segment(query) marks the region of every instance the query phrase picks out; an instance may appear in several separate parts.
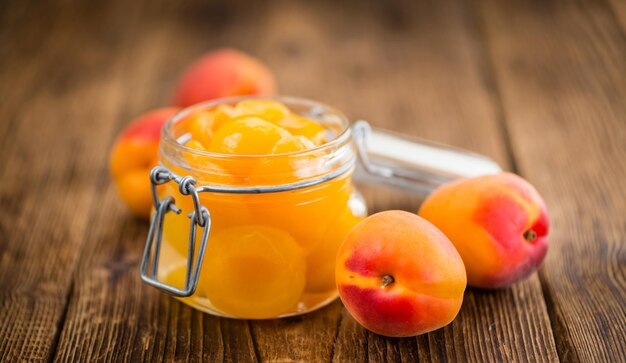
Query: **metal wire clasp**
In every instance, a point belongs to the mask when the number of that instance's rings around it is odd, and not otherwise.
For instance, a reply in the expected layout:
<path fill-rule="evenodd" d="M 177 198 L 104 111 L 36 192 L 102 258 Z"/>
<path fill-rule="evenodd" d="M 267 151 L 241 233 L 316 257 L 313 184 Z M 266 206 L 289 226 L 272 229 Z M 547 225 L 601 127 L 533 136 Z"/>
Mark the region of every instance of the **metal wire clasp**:
<path fill-rule="evenodd" d="M 168 293 L 178 297 L 187 297 L 193 295 L 196 289 L 211 226 L 211 219 L 209 211 L 201 205 L 197 190 L 195 187 L 196 181 L 192 176 L 179 177 L 163 166 L 155 166 L 150 173 L 151 188 L 155 212 L 152 218 L 141 265 L 141 277 L 143 281 Z M 171 211 L 177 214 L 181 214 L 181 209 L 175 205 L 175 200 L 171 195 L 160 200 L 157 191 L 157 186 L 170 182 L 178 183 L 180 194 L 191 196 L 195 210 L 189 214 L 190 224 L 188 254 L 184 288 L 182 289 L 169 285 L 158 280 L 157 274 L 163 233 L 163 223 L 166 214 Z M 195 244 L 198 225 L 203 229 L 198 253 L 195 257 Z"/>
<path fill-rule="evenodd" d="M 388 167 L 382 165 L 376 164 L 371 161 L 367 152 L 367 147 L 372 129 L 368 122 L 363 120 L 358 120 L 352 127 L 353 140 L 356 146 L 359 161 L 363 168 L 370 174 L 379 176 L 385 178 L 390 178 L 394 177 L 394 170 Z"/>
<path fill-rule="evenodd" d="M 359 164 L 363 172 L 357 168 L 355 175 L 356 179 L 369 182 L 382 183 L 402 188 L 408 191 L 424 195 L 441 185 L 455 179 L 502 172 L 501 168 L 496 162 L 485 156 L 457 148 L 424 140 L 398 135 L 382 130 L 372 129 L 366 121 L 359 120 L 352 127 L 352 136 L 358 155 Z"/>

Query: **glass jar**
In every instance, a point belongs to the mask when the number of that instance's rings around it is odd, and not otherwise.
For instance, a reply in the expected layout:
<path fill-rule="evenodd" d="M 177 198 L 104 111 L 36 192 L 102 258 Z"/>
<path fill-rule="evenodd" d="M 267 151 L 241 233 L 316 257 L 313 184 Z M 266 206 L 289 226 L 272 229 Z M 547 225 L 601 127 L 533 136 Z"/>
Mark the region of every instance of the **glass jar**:
<path fill-rule="evenodd" d="M 366 205 L 352 182 L 352 175 L 359 158 L 360 174 L 367 179 L 423 192 L 454 177 L 488 173 L 501 170 L 493 161 L 476 154 L 370 129 L 366 123 L 358 122 L 351 128 L 348 119 L 339 111 L 327 105 L 308 100 L 286 97 L 274 97 L 293 112 L 316 121 L 324 128 L 326 143 L 308 150 L 276 155 L 238 155 L 210 153 L 185 146 L 189 139 L 189 123 L 193 115 L 227 104 L 232 104 L 251 97 L 216 100 L 192 106 L 175 115 L 163 128 L 159 152 L 160 165 L 151 172 L 155 208 L 141 267 L 142 279 L 198 309 L 219 316 L 259 319 L 281 317 L 306 313 L 326 305 L 337 297 L 334 278 L 335 256 L 341 242 L 352 227 L 367 215 Z M 376 142 L 372 148 L 368 140 Z"/>
<path fill-rule="evenodd" d="M 312 118 L 324 127 L 328 142 L 310 150 L 274 155 L 238 155 L 214 154 L 185 146 L 190 119 L 201 111 L 236 102 L 241 99 L 230 99 L 205 103 L 183 110 L 164 126 L 159 154 L 160 164 L 175 176 L 187 176 L 185 187 L 192 185 L 197 191 L 198 201 L 210 214 L 210 230 L 195 293 L 188 297 L 180 297 L 184 302 L 198 309 L 217 315 L 241 318 L 272 318 L 304 313 L 325 305 L 337 297 L 334 279 L 334 257 L 340 243 L 349 230 L 366 215 L 365 203 L 351 182 L 356 156 L 347 118 L 340 112 L 328 106 L 310 101 L 282 97 L 280 101 L 293 112 Z M 180 178 L 181 183 L 167 182 L 158 188 L 158 200 L 174 197 L 174 203 L 169 208 L 180 207 L 180 214 L 166 212 L 163 219 L 157 279 L 169 285 L 184 291 L 189 257 L 189 235 L 192 221 L 189 215 L 196 210 L 193 195 L 180 188 L 185 182 Z M 203 234 L 195 233 L 194 256 L 198 256 Z M 211 188 L 202 192 L 201 187 Z"/>

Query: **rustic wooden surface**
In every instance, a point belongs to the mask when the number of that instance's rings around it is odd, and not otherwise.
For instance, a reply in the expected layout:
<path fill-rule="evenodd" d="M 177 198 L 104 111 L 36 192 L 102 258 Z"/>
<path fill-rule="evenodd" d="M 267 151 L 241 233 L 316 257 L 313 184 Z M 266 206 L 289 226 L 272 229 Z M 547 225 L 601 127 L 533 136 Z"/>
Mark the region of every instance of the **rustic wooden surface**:
<path fill-rule="evenodd" d="M 40 360 L 77 361 L 436 361 L 626 361 L 626 313 L 626 8 L 621 1 L 540 2 L 518 1 L 354 2 L 274 2 L 186 3 L 153 1 L 61 2 L 1 1 L 0 9 L 0 361 Z M 200 313 L 139 282 L 138 265 L 148 223 L 132 218 L 117 198 L 106 170 L 107 154 L 115 136 L 133 116 L 170 102 L 170 89 L 184 66 L 210 48 L 231 45 L 261 57 L 276 71 L 282 93 L 321 100 L 337 106 L 353 118 L 366 118 L 375 125 L 485 153 L 531 181 L 546 198 L 552 220 L 550 252 L 540 272 L 510 289 L 493 292 L 468 289 L 460 316 L 448 327 L 417 338 L 388 339 L 360 328 L 338 301 L 307 316 L 279 320 L 255 321 L 223 319 Z M 394 208 L 416 211 L 419 201 L 385 189 L 362 187 L 372 211 Z"/>

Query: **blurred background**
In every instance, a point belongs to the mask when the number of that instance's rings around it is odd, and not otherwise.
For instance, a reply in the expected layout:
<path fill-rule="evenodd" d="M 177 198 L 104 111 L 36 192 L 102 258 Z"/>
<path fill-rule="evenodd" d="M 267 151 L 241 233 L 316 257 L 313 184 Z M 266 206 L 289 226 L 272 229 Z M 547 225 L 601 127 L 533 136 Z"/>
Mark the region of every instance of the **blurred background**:
<path fill-rule="evenodd" d="M 5 85 L 5 104 L 14 112 L 28 110 L 36 127 L 29 130 L 31 140 L 37 140 L 41 129 L 42 144 L 82 157 L 101 156 L 89 164 L 93 168 L 100 167 L 114 136 L 133 118 L 151 109 L 171 105 L 174 84 L 186 66 L 209 50 L 221 47 L 234 47 L 259 58 L 275 73 L 279 94 L 309 98 L 333 105 L 346 113 L 351 120 L 364 119 L 377 126 L 466 148 L 489 155 L 506 167 L 509 162 L 505 143 L 506 135 L 485 31 L 497 32 L 502 25 L 497 17 L 491 19 L 487 31 L 482 4 L 459 1 L 429 2 L 294 1 L 176 2 L 159 1 L 141 2 L 116 1 L 93 3 L 67 1 L 31 2 L 4 2 L 2 14 Z M 66 129 L 84 128 L 84 132 L 64 133 L 50 140 L 45 135 L 62 125 Z M 417 203 L 405 203 L 407 197 L 397 196 L 398 207 L 415 210 Z M 43 126 L 39 107 L 45 108 L 46 122 Z M 517 17 L 532 16 L 520 14 L 512 7 L 509 12 Z"/>
<path fill-rule="evenodd" d="M 616 0 L 588 1 L 228 1 L 3 1 L 0 5 L 0 273 L 2 296 L 0 326 L 19 315 L 21 328 L 1 331 L 0 357 L 26 356 L 45 359 L 80 349 L 98 352 L 100 342 L 80 340 L 83 335 L 102 337 L 143 329 L 151 350 L 176 341 L 163 332 L 194 314 L 139 283 L 136 268 L 147 230 L 146 221 L 132 219 L 116 195 L 106 168 L 110 149 L 118 133 L 135 117 L 151 109 L 172 104 L 172 87 L 187 65 L 208 51 L 220 47 L 234 47 L 261 59 L 275 73 L 280 94 L 314 99 L 337 107 L 353 120 L 366 119 L 375 126 L 476 151 L 494 158 L 500 165 L 527 178 L 545 197 L 553 223 L 551 251 L 539 275 L 502 294 L 472 293 L 457 324 L 433 340 L 421 339 L 416 346 L 461 360 L 472 358 L 514 360 L 535 354 L 568 361 L 615 357 L 624 352 L 624 249 L 626 153 L 626 1 Z M 363 187 L 371 212 L 395 207 L 415 211 L 420 201 L 395 192 Z M 103 331 L 86 324 L 91 311 L 106 311 Z M 121 338 L 112 352 L 135 352 L 135 346 Z M 342 314 L 337 306 L 321 313 L 321 319 L 334 319 Z M 477 328 L 493 324 L 507 327 L 492 334 Z M 286 327 L 255 322 L 257 331 Z M 311 342 L 310 352 L 332 352 Z M 290 357 L 303 359 L 309 351 L 303 348 Z M 224 322 L 225 336 L 238 330 Z M 263 344 L 261 339 L 255 349 L 265 359 Z M 345 344 L 356 350 L 367 346 Z M 207 327 L 215 322 L 204 316 Z"/>

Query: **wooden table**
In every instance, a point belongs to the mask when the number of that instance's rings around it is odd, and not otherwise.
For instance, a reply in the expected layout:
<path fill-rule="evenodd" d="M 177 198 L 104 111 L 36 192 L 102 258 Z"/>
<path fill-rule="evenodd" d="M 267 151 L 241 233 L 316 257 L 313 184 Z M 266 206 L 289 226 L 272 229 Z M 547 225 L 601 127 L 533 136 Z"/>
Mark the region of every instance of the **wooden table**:
<path fill-rule="evenodd" d="M 516 1 L 363 2 L 359 1 L 192 3 L 157 1 L 124 1 L 39 3 L 19 0 L 0 3 L 0 360 L 119 361 L 395 361 L 626 361 L 626 346 L 626 2 L 618 0 L 568 2 Z M 107 154 L 116 135 L 133 116 L 169 103 L 171 88 L 184 66 L 207 50 L 221 46 L 235 46 L 262 58 L 275 70 L 282 92 L 332 103 L 354 119 L 365 118 L 375 125 L 485 153 L 532 182 L 546 199 L 552 220 L 550 252 L 540 272 L 509 289 L 494 291 L 468 290 L 458 319 L 443 329 L 416 338 L 387 339 L 360 328 L 338 301 L 307 316 L 271 321 L 230 320 L 202 314 L 140 282 L 137 268 L 147 231 L 147 221 L 133 219 L 118 198 L 107 171 Z M 363 188 L 371 211 L 399 208 L 415 211 L 420 203 L 396 192 Z"/>

